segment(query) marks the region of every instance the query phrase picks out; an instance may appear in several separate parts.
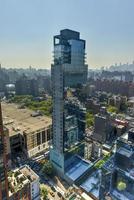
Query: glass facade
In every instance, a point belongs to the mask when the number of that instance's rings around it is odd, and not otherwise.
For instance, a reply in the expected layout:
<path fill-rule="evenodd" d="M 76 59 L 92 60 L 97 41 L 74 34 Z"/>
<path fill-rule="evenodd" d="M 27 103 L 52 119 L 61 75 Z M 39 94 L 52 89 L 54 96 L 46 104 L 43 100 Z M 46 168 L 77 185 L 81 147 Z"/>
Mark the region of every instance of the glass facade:
<path fill-rule="evenodd" d="M 53 95 L 53 101 L 52 130 L 53 135 L 52 138 L 52 149 L 50 153 L 50 158 L 56 168 L 60 170 L 64 175 L 65 165 L 65 151 L 70 148 L 77 143 L 79 139 L 83 137 L 85 130 L 85 118 L 84 109 L 81 110 L 81 106 L 69 101 L 66 97 L 66 88 L 75 87 L 79 84 L 83 84 L 86 83 L 87 77 L 87 66 L 85 63 L 85 40 L 80 39 L 80 33 L 72 30 L 65 29 L 60 31 L 60 35 L 54 36 L 54 63 L 51 68 L 52 87 Z"/>
<path fill-rule="evenodd" d="M 64 141 L 64 148 L 69 148 L 75 144 L 78 140 L 78 129 L 77 118 L 74 116 L 67 116 L 65 119 L 65 129 L 64 136 L 65 134 Z"/>
<path fill-rule="evenodd" d="M 80 35 L 79 32 L 73 31 L 66 29 L 64 30 L 62 30 L 59 35 L 54 36 L 54 64 L 56 65 L 60 65 L 62 64 L 64 71 L 64 86 L 68 86 L 75 87 L 78 85 L 76 84 L 85 84 L 87 80 L 87 71 L 88 67 L 85 63 L 85 40 L 80 39 Z"/>

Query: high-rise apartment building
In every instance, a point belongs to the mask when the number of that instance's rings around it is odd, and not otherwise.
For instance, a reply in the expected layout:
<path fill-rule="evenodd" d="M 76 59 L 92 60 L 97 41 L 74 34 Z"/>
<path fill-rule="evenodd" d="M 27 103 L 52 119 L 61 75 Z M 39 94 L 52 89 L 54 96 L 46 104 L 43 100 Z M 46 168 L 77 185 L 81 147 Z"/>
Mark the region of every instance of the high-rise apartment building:
<path fill-rule="evenodd" d="M 9 199 L 8 194 L 8 186 L 7 171 L 7 161 L 5 145 L 4 134 L 3 125 L 2 116 L 1 101 L 0 104 L 0 200 L 7 200 Z"/>
<path fill-rule="evenodd" d="M 81 33 L 66 29 L 61 31 L 59 35 L 54 36 L 54 63 L 51 70 L 52 76 L 53 105 L 52 127 L 53 133 L 53 139 L 51 151 L 50 158 L 53 164 L 57 170 L 60 174 L 64 174 L 69 161 L 65 163 L 66 159 L 66 154 L 65 152 L 67 147 L 71 148 L 71 146 L 76 144 L 79 140 L 83 138 L 84 133 L 85 129 L 85 110 L 80 103 L 75 102 L 70 100 L 66 95 L 67 87 L 77 87 L 77 85 L 86 83 L 87 77 L 87 65 L 85 65 L 85 41 L 79 38 Z"/>
<path fill-rule="evenodd" d="M 77 84 L 82 84 L 86 83 L 87 77 L 87 71 L 88 67 L 85 63 L 85 44 L 86 44 L 85 40 L 80 39 L 80 33 L 78 32 L 66 29 L 60 31 L 60 35 L 58 35 L 54 36 L 54 65 L 62 65 L 64 69 L 64 86 L 68 86 L 66 87 L 72 86 L 76 87 Z"/>

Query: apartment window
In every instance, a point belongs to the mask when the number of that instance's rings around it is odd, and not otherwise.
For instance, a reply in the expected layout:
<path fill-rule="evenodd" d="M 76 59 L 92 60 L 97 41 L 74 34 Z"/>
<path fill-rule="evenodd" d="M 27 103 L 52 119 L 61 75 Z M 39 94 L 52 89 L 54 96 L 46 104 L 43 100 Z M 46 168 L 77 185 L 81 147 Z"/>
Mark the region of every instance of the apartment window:
<path fill-rule="evenodd" d="M 37 133 L 37 145 L 40 145 L 41 144 L 41 140 L 40 133 Z"/>
<path fill-rule="evenodd" d="M 47 132 L 47 141 L 49 141 L 51 137 L 50 136 L 50 129 L 48 129 Z"/>
<path fill-rule="evenodd" d="M 46 135 L 45 131 L 43 131 L 42 134 L 42 143 L 46 142 L 46 137 L 45 139 Z"/>

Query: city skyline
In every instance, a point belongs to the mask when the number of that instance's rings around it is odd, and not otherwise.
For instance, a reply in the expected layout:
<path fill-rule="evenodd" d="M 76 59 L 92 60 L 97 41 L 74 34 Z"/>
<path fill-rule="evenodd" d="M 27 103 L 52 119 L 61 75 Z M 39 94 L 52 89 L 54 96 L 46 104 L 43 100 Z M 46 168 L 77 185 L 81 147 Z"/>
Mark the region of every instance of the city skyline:
<path fill-rule="evenodd" d="M 87 51 L 87 63 L 90 67 L 88 68 L 95 67 L 109 66 L 115 63 L 123 63 L 132 62 L 134 49 L 133 45 L 134 41 L 134 35 L 133 20 L 134 16 L 133 9 L 134 2 L 131 0 L 126 1 L 118 0 L 109 1 L 103 0 L 101 2 L 89 0 L 81 1 L 83 0 L 77 0 L 77 5 L 75 0 L 71 1 L 59 0 L 49 0 L 44 1 L 42 0 L 33 2 L 32 0 L 26 1 L 8 0 L 4 1 L 0 0 L 1 5 L 0 22 L 1 26 L 0 37 L 0 63 L 5 67 L 26 67 L 30 66 L 43 68 L 46 67 L 50 69 L 52 58 L 51 54 L 52 50 L 52 36 L 60 30 L 65 28 L 72 29 L 81 32 L 82 37 L 86 39 L 87 43 L 86 47 Z"/>

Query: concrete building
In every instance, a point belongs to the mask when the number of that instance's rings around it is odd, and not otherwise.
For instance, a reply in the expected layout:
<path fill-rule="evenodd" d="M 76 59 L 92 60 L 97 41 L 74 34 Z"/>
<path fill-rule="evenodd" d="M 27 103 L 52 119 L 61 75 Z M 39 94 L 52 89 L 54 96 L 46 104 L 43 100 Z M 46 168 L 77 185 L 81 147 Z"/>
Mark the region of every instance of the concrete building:
<path fill-rule="evenodd" d="M 32 200 L 31 195 L 30 180 L 22 173 L 21 172 L 19 169 L 15 169 L 15 170 L 9 172 L 8 174 L 9 190 L 9 200 L 21 200 L 19 199 L 26 200 Z"/>
<path fill-rule="evenodd" d="M 87 65 L 85 65 L 85 41 L 80 39 L 80 33 L 71 30 L 65 29 L 60 32 L 60 35 L 54 36 L 54 64 L 51 69 L 52 77 L 53 104 L 53 115 L 52 119 L 53 123 L 52 127 L 53 137 L 52 146 L 50 154 L 50 158 L 53 165 L 61 177 L 65 177 L 71 182 L 75 181 L 78 177 L 88 169 L 89 164 L 77 157 L 73 157 L 70 151 L 64 152 L 66 151 L 65 146 L 71 147 L 68 149 L 71 150 L 72 146 L 70 143 L 74 145 L 78 142 L 78 138 L 83 136 L 85 127 L 83 122 L 83 128 L 82 126 L 82 114 L 84 110 L 80 110 L 79 105 L 77 109 L 76 103 L 69 102 L 69 98 L 66 95 L 66 87 L 77 87 L 78 84 L 82 84 L 86 83 L 87 77 Z M 75 169 L 76 174 L 71 174 L 71 168 Z M 83 168 L 80 173 L 80 168 Z M 84 113 L 83 120 L 85 117 Z M 70 126 L 71 130 L 68 129 Z"/>
<path fill-rule="evenodd" d="M 86 107 L 87 109 L 91 109 L 94 114 L 100 113 L 99 112 L 101 107 L 101 103 L 97 100 L 99 99 L 91 98 L 89 100 L 89 97 L 86 101 Z"/>
<path fill-rule="evenodd" d="M 9 133 L 10 140 L 10 144 L 12 153 L 20 151 L 22 151 L 29 157 L 31 157 L 42 151 L 44 151 L 49 148 L 49 146 L 51 139 L 51 125 L 52 123 L 51 118 L 44 116 L 39 115 L 30 110 L 26 108 L 20 110 L 16 104 L 12 104 L 2 103 L 4 119 L 4 124 Z"/>
<path fill-rule="evenodd" d="M 19 199 L 26 200 L 40 200 L 40 192 L 39 177 L 31 168 L 26 165 L 25 165 L 20 168 L 18 168 L 14 170 L 8 172 L 9 191 L 9 200 L 21 200 Z"/>
<path fill-rule="evenodd" d="M 115 95 L 119 94 L 123 96 L 131 97 L 134 96 L 134 83 L 130 82 L 126 82 L 118 80 L 101 79 L 100 79 L 99 77 L 99 79 L 91 81 L 91 84 L 95 85 L 96 91 L 102 91 L 102 92 L 104 91 L 108 93 L 117 94 Z"/>
<path fill-rule="evenodd" d="M 100 112 L 100 113 L 95 115 L 95 122 L 93 135 L 93 139 L 101 143 L 105 143 L 108 139 L 110 139 L 111 134 L 112 136 L 113 128 L 111 122 L 111 118 L 110 114 L 106 113 L 108 112 L 104 113 Z"/>
<path fill-rule="evenodd" d="M 15 84 L 15 90 L 17 95 L 29 95 L 38 96 L 39 93 L 38 88 L 39 90 L 38 86 L 38 83 L 36 79 L 30 79 L 28 78 L 24 75 L 18 79 Z"/>
<path fill-rule="evenodd" d="M 20 168 L 20 172 L 27 177 L 30 182 L 30 183 L 31 199 L 34 200 L 40 200 L 40 188 L 39 177 L 31 168 L 26 165 Z"/>
<path fill-rule="evenodd" d="M 119 137 L 124 134 L 128 127 L 128 122 L 125 120 L 120 120 L 116 118 L 111 114 L 106 111 L 107 112 L 104 112 L 100 111 L 100 113 L 95 115 L 94 131 L 93 132 L 92 139 L 101 143 L 102 144 L 107 144 L 111 146 L 114 141 Z"/>
<path fill-rule="evenodd" d="M 8 191 L 8 185 L 7 172 L 8 162 L 6 147 L 7 145 L 6 144 L 4 132 L 3 125 L 2 112 L 1 105 L 1 101 L 0 103 L 0 199 L 3 200 L 9 200 Z"/>
<path fill-rule="evenodd" d="M 108 99 L 108 104 L 112 106 L 114 106 L 118 108 L 118 110 L 123 110 L 125 105 L 126 105 L 127 101 L 127 97 L 118 95 L 114 95 Z"/>

